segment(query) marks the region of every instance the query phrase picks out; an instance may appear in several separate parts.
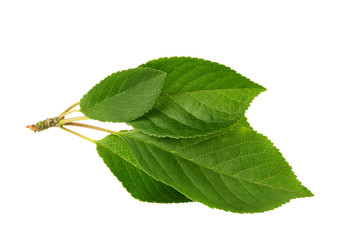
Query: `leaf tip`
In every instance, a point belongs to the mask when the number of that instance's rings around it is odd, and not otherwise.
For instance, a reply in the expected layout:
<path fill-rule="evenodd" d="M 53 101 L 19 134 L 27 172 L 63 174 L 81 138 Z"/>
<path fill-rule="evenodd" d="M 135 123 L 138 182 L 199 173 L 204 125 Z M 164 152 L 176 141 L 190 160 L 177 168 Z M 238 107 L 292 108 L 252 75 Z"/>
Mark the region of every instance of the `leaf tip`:
<path fill-rule="evenodd" d="M 264 87 L 260 85 L 261 89 L 261 92 L 265 92 L 267 89 Z"/>
<path fill-rule="evenodd" d="M 304 190 L 304 193 L 305 197 L 314 197 L 314 195 L 310 190 L 303 186 Z"/>

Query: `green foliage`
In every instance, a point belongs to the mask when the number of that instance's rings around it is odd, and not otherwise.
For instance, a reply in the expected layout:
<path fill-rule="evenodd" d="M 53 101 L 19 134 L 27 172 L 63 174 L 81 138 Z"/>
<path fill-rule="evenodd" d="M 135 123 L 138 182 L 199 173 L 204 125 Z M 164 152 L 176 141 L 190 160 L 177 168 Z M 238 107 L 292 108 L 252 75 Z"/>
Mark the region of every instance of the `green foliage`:
<path fill-rule="evenodd" d="M 201 59 L 185 57 L 171 57 L 149 61 L 138 68 L 114 73 L 92 88 L 80 101 L 81 110 L 87 117 L 63 119 L 65 115 L 76 111 L 69 111 L 75 104 L 70 107 L 57 118 L 59 125 L 83 126 L 112 133 L 98 142 L 69 130 L 64 129 L 96 144 L 99 156 L 132 196 L 141 201 L 162 203 L 199 202 L 213 208 L 240 213 L 251 213 L 267 211 L 276 208 L 292 199 L 313 196 L 311 192 L 298 181 L 291 168 L 277 148 L 264 136 L 254 131 L 244 115 L 252 100 L 266 89 L 253 82 L 226 66 Z M 125 122 L 131 125 L 135 130 L 118 132 L 71 122 L 89 118 L 102 121 Z M 27 126 L 34 131 L 39 130 L 35 124 Z"/>
<path fill-rule="evenodd" d="M 154 60 L 140 66 L 147 67 L 156 69 L 167 73 L 166 79 L 163 86 L 161 93 L 153 109 L 141 117 L 129 123 L 136 129 L 150 135 L 162 137 L 168 136 L 173 138 L 202 136 L 219 130 L 229 126 L 241 119 L 253 98 L 266 89 L 239 74 L 230 68 L 220 64 L 196 58 L 180 57 L 174 57 L 170 58 L 162 58 Z"/>
<path fill-rule="evenodd" d="M 127 144 L 120 135 L 109 135 L 101 140 L 97 141 L 97 150 L 99 154 L 103 159 L 105 163 L 116 177 L 121 181 L 123 185 L 133 197 L 139 200 L 148 202 L 169 203 L 188 202 L 190 200 L 180 193 L 171 187 L 156 180 L 147 174 L 138 163 Z"/>
<path fill-rule="evenodd" d="M 182 139 L 160 138 L 149 136 L 137 130 L 121 133 L 141 167 L 149 174 L 155 178 L 173 187 L 192 200 L 200 202 L 210 207 L 239 213 L 248 212 L 260 212 L 273 209 L 294 198 L 312 196 L 312 193 L 299 182 L 290 167 L 276 147 L 264 136 L 240 125 L 236 124 L 220 132 L 204 137 Z"/>
<path fill-rule="evenodd" d="M 157 70 L 145 68 L 136 68 L 138 69 L 133 69 L 117 72 L 107 77 L 89 91 L 80 101 L 81 110 L 86 116 L 99 121 L 122 122 L 134 120 L 139 117 L 152 108 L 159 94 L 160 94 L 162 85 L 165 78 L 165 73 Z"/>

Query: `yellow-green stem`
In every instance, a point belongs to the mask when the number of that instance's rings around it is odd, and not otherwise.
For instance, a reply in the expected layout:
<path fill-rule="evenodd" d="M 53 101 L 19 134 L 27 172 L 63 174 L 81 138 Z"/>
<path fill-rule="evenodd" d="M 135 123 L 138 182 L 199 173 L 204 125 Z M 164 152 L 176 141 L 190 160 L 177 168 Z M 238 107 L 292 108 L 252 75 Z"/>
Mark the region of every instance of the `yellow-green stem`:
<path fill-rule="evenodd" d="M 112 134 L 117 134 L 119 133 L 108 129 L 107 129 L 99 127 L 86 124 L 78 123 L 70 122 L 72 123 L 68 123 L 64 125 L 70 126 L 74 126 L 87 128 L 96 130 L 106 132 Z"/>
<path fill-rule="evenodd" d="M 59 124 L 62 126 L 65 124 L 81 120 L 90 120 L 90 118 L 88 117 L 74 117 L 76 118 L 63 119 L 59 121 Z"/>
<path fill-rule="evenodd" d="M 58 128 L 60 128 L 79 137 L 84 139 L 90 142 L 95 143 L 96 143 L 96 141 L 80 134 L 73 131 L 69 129 L 65 128 L 61 126 Z"/>
<path fill-rule="evenodd" d="M 75 112 L 80 112 L 80 109 L 77 109 L 73 110 L 60 114 L 59 118 L 61 119 L 67 115 L 68 114 Z"/>
<path fill-rule="evenodd" d="M 73 104 L 60 114 L 59 117 L 61 117 L 61 115 L 69 111 L 76 106 L 80 104 L 80 101 L 77 102 Z"/>

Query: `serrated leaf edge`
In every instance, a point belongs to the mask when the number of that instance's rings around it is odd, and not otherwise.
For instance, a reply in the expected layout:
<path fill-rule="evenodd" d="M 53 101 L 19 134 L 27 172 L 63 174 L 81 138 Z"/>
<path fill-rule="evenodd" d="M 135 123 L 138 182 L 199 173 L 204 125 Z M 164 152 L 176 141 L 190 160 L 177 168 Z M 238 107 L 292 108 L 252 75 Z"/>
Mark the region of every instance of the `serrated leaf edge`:
<path fill-rule="evenodd" d="M 219 65 L 220 66 L 228 68 L 233 71 L 237 74 L 253 83 L 258 87 L 256 88 L 261 88 L 263 93 L 266 89 L 266 88 L 257 83 L 254 82 L 248 78 L 239 73 L 235 70 L 230 67 L 220 63 L 212 61 L 202 58 L 187 56 L 173 56 L 169 57 L 163 57 L 147 61 L 146 63 L 139 65 L 139 67 L 145 67 L 143 66 L 151 62 L 164 59 L 174 59 L 181 58 L 197 60 L 202 60 L 208 63 L 214 63 Z"/>

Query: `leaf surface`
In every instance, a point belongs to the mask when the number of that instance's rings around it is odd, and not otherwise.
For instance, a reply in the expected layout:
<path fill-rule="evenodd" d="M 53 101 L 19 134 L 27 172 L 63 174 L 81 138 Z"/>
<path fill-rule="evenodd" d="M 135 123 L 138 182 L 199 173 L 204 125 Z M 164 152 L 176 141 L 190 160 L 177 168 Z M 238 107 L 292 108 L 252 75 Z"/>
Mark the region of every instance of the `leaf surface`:
<path fill-rule="evenodd" d="M 160 92 L 166 75 L 165 73 L 154 69 L 144 68 L 136 68 L 138 69 L 133 69 L 117 72 L 107 77 L 91 89 L 80 101 L 81 112 L 93 119 L 101 121 L 120 122 L 131 121 L 141 116 L 152 108 Z"/>
<path fill-rule="evenodd" d="M 133 197 L 139 200 L 148 202 L 171 203 L 187 202 L 190 201 L 189 199 L 171 187 L 161 182 L 156 180 L 147 174 L 138 164 L 126 142 L 122 138 L 121 136 L 115 135 L 109 135 L 101 140 L 97 141 L 97 151 L 101 158 L 103 158 L 104 162 L 115 176 L 122 182 L 122 184 Z"/>
<path fill-rule="evenodd" d="M 150 175 L 171 186 L 192 200 L 200 202 L 212 208 L 216 208 L 239 213 L 250 213 L 271 210 L 294 198 L 313 196 L 311 192 L 300 183 L 279 151 L 266 137 L 238 124 L 236 124 L 229 128 L 205 137 L 182 139 L 158 138 L 146 135 L 139 131 L 130 131 L 121 134 L 130 147 L 140 166 Z"/>
<path fill-rule="evenodd" d="M 150 135 L 163 137 L 167 136 L 173 138 L 202 136 L 219 130 L 237 122 L 244 114 L 250 103 L 258 94 L 266 89 L 239 74 L 230 68 L 217 63 L 195 58 L 181 57 L 173 57 L 171 58 L 162 58 L 148 62 L 142 66 L 156 69 L 167 73 L 161 94 L 153 108 L 147 113 L 141 117 L 129 123 L 136 129 Z"/>

